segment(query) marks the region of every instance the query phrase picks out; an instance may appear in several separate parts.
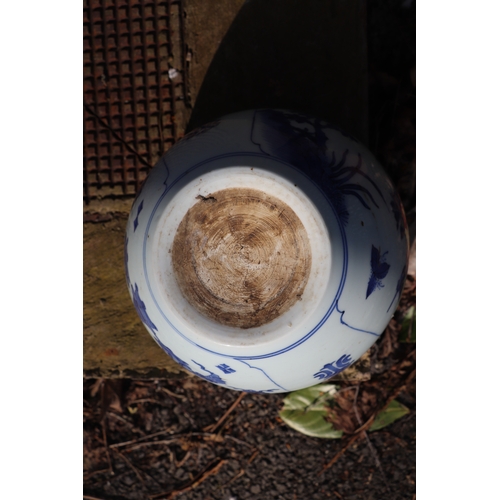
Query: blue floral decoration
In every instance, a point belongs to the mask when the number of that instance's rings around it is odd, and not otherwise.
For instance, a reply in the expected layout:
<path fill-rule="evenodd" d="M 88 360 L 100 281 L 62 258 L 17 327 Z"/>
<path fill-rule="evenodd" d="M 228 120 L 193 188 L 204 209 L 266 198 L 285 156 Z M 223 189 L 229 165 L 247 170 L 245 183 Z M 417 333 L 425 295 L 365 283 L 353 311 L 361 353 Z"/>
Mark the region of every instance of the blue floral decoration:
<path fill-rule="evenodd" d="M 221 364 L 216 366 L 218 368 L 224 373 L 227 374 L 234 373 L 237 371 L 235 370 L 227 365 L 228 364 Z"/>
<path fill-rule="evenodd" d="M 184 368 L 189 371 L 192 372 L 192 370 L 189 365 L 189 364 L 184 361 L 175 355 L 171 349 L 170 349 L 161 342 L 158 337 L 155 336 L 155 339 L 162 349 L 176 362 Z"/>
<path fill-rule="evenodd" d="M 155 335 L 155 339 L 162 349 L 176 362 L 184 368 L 192 373 L 209 382 L 224 385 L 227 383 L 216 374 L 204 368 L 205 367 L 193 360 L 192 361 L 200 367 L 204 371 L 208 373 L 209 375 L 202 374 L 192 369 L 189 364 L 174 354 L 172 350 L 162 343 L 160 339 Z"/>
<path fill-rule="evenodd" d="M 174 354 L 172 350 L 170 349 L 160 341 L 158 337 L 155 336 L 155 339 L 162 349 L 175 361 L 184 368 L 192 373 L 205 380 L 209 382 L 222 385 L 226 385 L 226 382 L 216 374 L 208 370 L 202 365 L 193 360 L 192 361 L 197 365 L 204 371 L 208 373 L 208 375 L 200 373 L 192 369 L 188 363 L 184 361 Z"/>
<path fill-rule="evenodd" d="M 324 130 L 337 130 L 324 124 L 318 119 L 297 114 L 274 110 L 261 110 L 255 112 L 252 136 L 252 142 L 260 147 L 261 151 L 269 155 L 277 157 L 299 168 L 318 184 L 329 196 L 344 226 L 348 223 L 349 213 L 346 207 L 346 196 L 354 196 L 366 209 L 370 209 L 369 203 L 378 208 L 378 205 L 370 192 L 364 187 L 352 181 L 357 175 L 370 182 L 383 201 L 385 201 L 381 192 L 371 178 L 361 170 L 362 160 L 360 153 L 356 165 L 346 165 L 348 149 L 343 152 L 342 158 L 337 159 L 334 151 L 329 152 L 327 146 L 328 138 Z"/>
<path fill-rule="evenodd" d="M 188 141 L 193 138 L 203 134 L 204 133 L 214 128 L 220 124 L 220 120 L 217 120 L 210 122 L 203 125 L 195 129 L 184 136 L 177 142 L 181 142 Z"/>
<path fill-rule="evenodd" d="M 135 290 L 132 286 L 133 299 L 133 303 L 136 310 L 141 320 L 150 330 L 154 331 L 158 331 L 157 327 L 154 324 L 149 317 L 147 313 L 145 304 L 140 297 L 138 287 L 135 283 Z"/>
<path fill-rule="evenodd" d="M 388 252 L 381 254 L 380 249 L 372 245 L 371 256 L 371 273 L 368 284 L 366 295 L 366 299 L 370 296 L 373 291 L 378 288 L 379 289 L 383 287 L 382 281 L 387 275 L 390 268 L 389 264 L 385 262 L 385 258 Z"/>
<path fill-rule="evenodd" d="M 127 236 L 125 241 L 124 254 L 125 271 L 126 275 L 126 282 L 128 287 L 130 287 L 130 280 L 128 266 L 128 236 Z"/>
<path fill-rule="evenodd" d="M 174 354 L 174 352 L 164 344 L 161 341 L 156 334 L 157 328 L 150 319 L 146 311 L 146 306 L 140 297 L 137 284 L 135 284 L 135 289 L 132 287 L 133 295 L 133 302 L 142 322 L 151 329 L 154 339 L 165 352 L 177 363 L 187 370 L 207 381 L 217 384 L 225 385 L 227 383 L 216 374 L 204 368 L 205 367 L 193 360 L 192 361 L 200 367 L 204 371 L 208 373 L 208 375 L 200 373 L 192 369 L 189 364 Z M 218 368 L 224 367 L 226 371 L 224 372 L 227 373 L 236 372 L 228 366 L 223 364 L 218 366 Z"/>
<path fill-rule="evenodd" d="M 349 354 L 345 354 L 337 360 L 327 364 L 318 372 L 314 374 L 314 378 L 321 380 L 326 380 L 338 374 L 350 365 L 353 361 Z"/>
<path fill-rule="evenodd" d="M 208 375 L 201 374 L 195 371 L 192 372 L 194 373 L 205 380 L 216 384 L 221 384 L 225 386 L 226 382 L 216 374 L 206 369 L 205 367 L 193 360 L 192 361 L 196 364 L 204 371 L 210 374 Z"/>
<path fill-rule="evenodd" d="M 134 233 L 138 225 L 138 221 L 139 215 L 143 208 L 143 206 L 144 200 L 142 200 L 138 208 L 136 216 L 133 223 L 134 225 Z"/>

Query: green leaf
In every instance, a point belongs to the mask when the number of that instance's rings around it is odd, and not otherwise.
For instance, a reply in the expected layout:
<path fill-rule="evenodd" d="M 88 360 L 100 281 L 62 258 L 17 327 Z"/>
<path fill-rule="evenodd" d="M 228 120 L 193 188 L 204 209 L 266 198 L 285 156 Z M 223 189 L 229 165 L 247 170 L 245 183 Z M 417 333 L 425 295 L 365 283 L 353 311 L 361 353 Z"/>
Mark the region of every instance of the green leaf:
<path fill-rule="evenodd" d="M 399 337 L 400 342 L 412 343 L 416 343 L 416 307 L 412 305 L 408 310 L 403 319 L 401 330 Z"/>
<path fill-rule="evenodd" d="M 369 430 L 371 431 L 375 431 L 383 428 L 394 422 L 410 412 L 408 408 L 395 400 L 393 400 L 387 407 L 387 408 L 379 413 L 376 417 L 372 425 Z"/>
<path fill-rule="evenodd" d="M 293 392 L 288 395 L 284 400 L 284 405 L 279 414 L 283 421 L 292 428 L 304 434 L 312 437 L 327 438 L 333 439 L 342 437 L 343 432 L 333 428 L 332 424 L 326 421 L 324 417 L 327 415 L 326 406 L 332 400 L 338 386 L 332 384 L 319 384 L 319 385 Z"/>
<path fill-rule="evenodd" d="M 284 405 L 283 409 L 288 410 L 323 410 L 326 402 L 334 400 L 332 399 L 337 390 L 337 385 L 333 384 L 319 384 L 315 386 L 289 393 L 284 399 Z"/>

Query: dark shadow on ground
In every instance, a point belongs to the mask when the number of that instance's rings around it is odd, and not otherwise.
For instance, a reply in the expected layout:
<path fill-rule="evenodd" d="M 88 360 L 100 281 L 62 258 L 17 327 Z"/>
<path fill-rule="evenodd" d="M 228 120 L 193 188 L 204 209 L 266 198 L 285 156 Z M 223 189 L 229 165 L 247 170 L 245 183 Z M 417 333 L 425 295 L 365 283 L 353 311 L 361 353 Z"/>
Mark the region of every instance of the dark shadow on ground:
<path fill-rule="evenodd" d="M 382 164 L 396 186 L 404 204 L 410 226 L 415 215 L 411 213 L 416 204 L 416 5 L 414 0 L 369 0 L 367 9 L 368 27 L 369 99 L 370 138 L 369 147 Z"/>
<path fill-rule="evenodd" d="M 244 4 L 221 43 L 207 72 L 196 101 L 187 130 L 190 130 L 231 112 L 264 107 L 291 109 L 310 114 L 329 121 L 367 143 L 368 139 L 368 96 L 365 0 L 317 0 L 310 2 L 299 0 L 250 0 Z"/>

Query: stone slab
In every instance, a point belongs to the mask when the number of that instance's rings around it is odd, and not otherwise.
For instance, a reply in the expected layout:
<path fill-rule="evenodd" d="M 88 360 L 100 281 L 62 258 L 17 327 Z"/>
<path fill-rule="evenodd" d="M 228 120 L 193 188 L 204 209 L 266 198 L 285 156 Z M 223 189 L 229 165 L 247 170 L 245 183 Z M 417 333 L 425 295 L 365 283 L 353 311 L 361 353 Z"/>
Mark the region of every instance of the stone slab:
<path fill-rule="evenodd" d="M 83 334 L 84 346 L 84 375 L 90 377 L 159 377 L 180 374 L 182 369 L 159 348 L 142 324 L 134 308 L 127 289 L 124 270 L 124 257 L 123 253 L 126 223 L 128 214 L 117 212 L 106 222 L 84 224 L 84 290 Z"/>

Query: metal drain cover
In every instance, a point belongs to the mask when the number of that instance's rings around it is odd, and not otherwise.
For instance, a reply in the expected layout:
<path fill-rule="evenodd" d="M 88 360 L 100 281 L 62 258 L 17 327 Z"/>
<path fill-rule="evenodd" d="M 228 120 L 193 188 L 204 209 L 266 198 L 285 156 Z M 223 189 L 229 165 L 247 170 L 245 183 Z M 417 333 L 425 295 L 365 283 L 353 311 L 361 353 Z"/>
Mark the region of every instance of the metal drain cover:
<path fill-rule="evenodd" d="M 84 202 L 88 204 L 97 199 L 133 198 L 151 168 L 179 136 L 183 125 L 176 114 L 183 107 L 186 96 L 183 12 L 181 0 L 156 1 L 152 0 L 84 0 Z"/>

